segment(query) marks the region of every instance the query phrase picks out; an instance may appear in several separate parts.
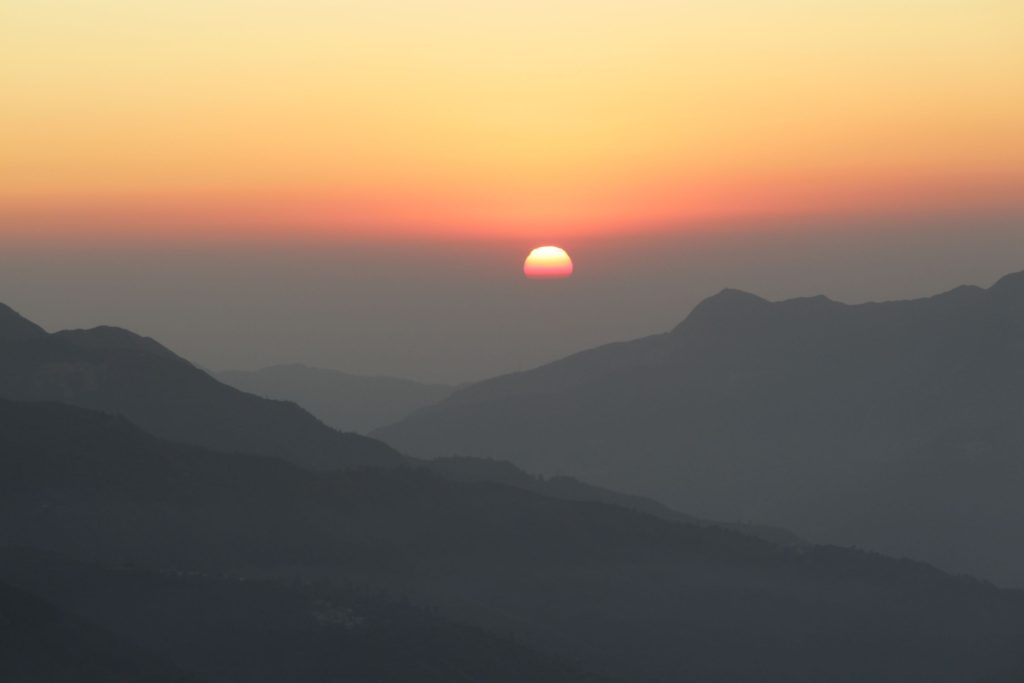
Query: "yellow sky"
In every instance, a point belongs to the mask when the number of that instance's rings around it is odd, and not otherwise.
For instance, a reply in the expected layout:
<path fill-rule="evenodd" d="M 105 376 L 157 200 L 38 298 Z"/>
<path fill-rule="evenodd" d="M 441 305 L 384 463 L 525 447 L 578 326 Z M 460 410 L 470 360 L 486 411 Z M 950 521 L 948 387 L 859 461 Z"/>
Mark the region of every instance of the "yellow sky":
<path fill-rule="evenodd" d="M 1024 181 L 1024 3 L 1017 0 L 352 0 L 5 0 L 0 12 L 0 234 L 53 228 L 131 230 L 312 227 L 326 232 L 426 230 L 554 234 L 718 216 L 1015 202 Z"/>

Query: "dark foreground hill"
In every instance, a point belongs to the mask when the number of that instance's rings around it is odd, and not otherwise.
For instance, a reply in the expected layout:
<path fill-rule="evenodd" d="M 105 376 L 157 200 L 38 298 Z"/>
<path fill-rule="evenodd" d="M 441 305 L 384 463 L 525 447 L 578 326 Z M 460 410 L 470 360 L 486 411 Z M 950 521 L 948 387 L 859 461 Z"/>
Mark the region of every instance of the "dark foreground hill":
<path fill-rule="evenodd" d="M 398 420 L 420 408 L 433 404 L 449 395 L 455 387 L 438 384 L 429 384 L 393 377 L 356 375 L 334 370 L 310 367 L 299 364 L 275 365 L 255 371 L 225 371 L 217 373 L 216 377 L 223 382 L 244 391 L 269 398 L 295 402 L 327 424 L 337 429 L 364 433 Z"/>
<path fill-rule="evenodd" d="M 1020 595 L 968 579 L 951 577 L 924 565 L 836 548 L 791 549 L 717 528 L 680 524 L 609 505 L 558 500 L 496 484 L 459 484 L 421 471 L 401 469 L 314 473 L 268 458 L 222 454 L 154 439 L 122 420 L 66 406 L 0 403 L 0 545 L 28 546 L 102 564 L 247 577 L 309 578 L 385 591 L 437 609 L 441 616 L 501 634 L 599 673 L 634 681 L 876 681 L 1019 681 L 1024 674 L 1024 601 Z"/>
<path fill-rule="evenodd" d="M 1024 518 L 1024 396 L 1024 273 L 1007 276 L 990 289 L 963 287 L 927 299 L 847 306 L 821 297 L 774 302 L 729 289 L 705 301 L 670 333 L 589 350 L 533 370 L 497 378 L 465 388 L 375 435 L 416 456 L 435 457 L 457 454 L 509 460 L 533 472 L 575 475 L 593 483 L 648 495 L 702 517 L 749 520 L 788 528 L 805 538 L 907 555 L 1009 584 L 1024 585 L 1024 546 L 1019 541 Z"/>
<path fill-rule="evenodd" d="M 319 469 L 397 464 L 403 460 L 398 453 L 378 441 L 356 434 L 342 433 L 328 427 L 292 403 L 261 398 L 224 385 L 153 340 L 120 328 L 100 327 L 88 330 L 69 330 L 49 334 L 0 303 L 0 398 L 23 400 L 53 400 L 123 415 L 155 435 L 222 450 L 277 456 L 303 466 Z"/>
<path fill-rule="evenodd" d="M 211 683 L 368 683 L 449 683 L 453 681 L 487 681 L 493 683 L 599 683 L 608 679 L 584 673 L 552 657 L 537 654 L 522 645 L 442 618 L 404 602 L 319 582 L 248 580 L 75 563 L 24 549 L 0 548 L 0 577 L 31 590 L 103 626 L 124 641 L 133 642 Z M 95 679 L 118 683 L 132 681 L 159 683 L 164 679 L 156 677 Z M 30 679 L 42 683 L 90 679 L 44 677 Z M 42 652 L 50 648 L 35 640 L 34 649 Z M 81 672 L 88 671 L 89 662 L 82 662 Z"/>
<path fill-rule="evenodd" d="M 160 661 L 134 644 L 49 603 L 6 583 L 0 583 L 0 680 L 11 683 L 199 683 L 198 679 L 193 678 Z M 4 558 L 0 557 L 0 574 L 10 567 Z"/>

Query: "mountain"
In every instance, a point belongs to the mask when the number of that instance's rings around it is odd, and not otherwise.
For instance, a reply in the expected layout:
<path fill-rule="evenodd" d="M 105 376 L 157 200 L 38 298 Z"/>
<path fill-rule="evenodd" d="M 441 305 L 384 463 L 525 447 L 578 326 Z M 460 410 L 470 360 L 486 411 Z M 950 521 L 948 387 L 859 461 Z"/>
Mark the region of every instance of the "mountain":
<path fill-rule="evenodd" d="M 128 642 L 49 603 L 6 583 L 0 583 L 0 680 L 16 683 L 198 683 L 195 679 L 159 661 Z"/>
<path fill-rule="evenodd" d="M 699 520 L 635 496 L 623 496 L 567 478 L 546 482 L 509 465 L 455 458 L 431 463 L 404 458 L 383 444 L 359 435 L 335 432 L 293 403 L 262 398 L 221 383 L 156 342 L 119 328 L 107 327 L 50 334 L 5 306 L 0 309 L 0 397 L 28 400 L 55 400 L 124 415 L 148 431 L 173 440 L 229 451 L 275 456 L 312 469 L 333 469 L 356 466 L 422 466 L 460 481 L 496 481 L 570 499 L 605 501 L 674 519 Z M 795 537 L 779 529 L 749 525 L 735 528 L 782 542 L 799 542 Z M 321 372 L 334 383 L 331 371 L 292 372 L 282 368 L 286 376 L 319 377 Z M 359 412 L 357 396 L 349 396 L 351 410 Z"/>
<path fill-rule="evenodd" d="M 0 575 L 100 624 L 122 639 L 134 641 L 210 683 L 323 683 L 420 683 L 485 680 L 495 683 L 600 683 L 608 679 L 584 673 L 559 660 L 533 652 L 521 644 L 446 620 L 427 610 L 375 594 L 308 581 L 251 580 L 79 563 L 24 549 L 0 548 Z M 41 683 L 60 679 L 34 678 Z M 163 681 L 155 676 L 143 681 Z"/>
<path fill-rule="evenodd" d="M 1018 542 L 1024 523 L 1024 460 L 1024 272 L 1005 277 L 989 289 L 963 287 L 926 299 L 845 306 L 821 296 L 775 302 L 729 289 L 700 303 L 678 327 L 668 333 L 589 350 L 538 368 L 473 384 L 373 435 L 416 456 L 437 457 L 453 454 L 509 460 L 528 470 L 550 475 L 571 474 L 590 482 L 652 497 L 702 517 L 751 521 L 786 528 L 809 540 L 857 546 L 922 559 L 954 571 L 972 573 L 1008 584 L 1024 586 L 1024 546 Z"/>
<path fill-rule="evenodd" d="M 171 439 L 222 450 L 277 456 L 307 467 L 322 469 L 359 466 L 396 465 L 405 459 L 383 443 L 357 434 L 341 433 L 323 424 L 291 402 L 275 401 L 248 394 L 221 383 L 152 339 L 113 326 L 48 333 L 4 306 L 0 310 L 0 398 L 23 400 L 54 400 L 123 415 L 150 432 Z"/>
<path fill-rule="evenodd" d="M 9 307 L 4 304 L 0 303 L 0 342 L 11 342 L 44 337 L 47 333 L 41 327 L 28 320 Z"/>
<path fill-rule="evenodd" d="M 438 384 L 427 384 L 393 377 L 355 375 L 333 370 L 309 367 L 301 364 L 287 364 L 274 366 L 255 371 L 226 371 L 215 374 L 219 380 L 243 391 L 273 399 L 292 401 L 335 429 L 364 433 L 381 426 L 392 423 L 420 408 L 435 403 L 449 395 L 454 387 Z"/>
<path fill-rule="evenodd" d="M 267 580 L 323 582 L 327 588 L 362 587 L 366 591 L 402 596 L 443 618 L 488 631 L 596 673 L 633 681 L 880 681 L 1019 681 L 1024 674 L 1024 595 L 965 578 L 954 578 L 922 564 L 832 547 L 785 547 L 719 528 L 678 523 L 607 504 L 559 500 L 500 484 L 464 484 L 408 467 L 313 473 L 273 458 L 226 454 L 154 438 L 122 419 L 65 405 L 0 402 L 0 544 L 64 554 L 74 561 L 145 568 L 165 575 L 215 575 L 243 583 Z M 294 593 L 282 596 L 265 623 L 247 608 L 250 592 L 221 595 L 219 584 L 206 620 L 225 613 L 226 632 L 253 619 L 235 642 L 240 648 L 265 626 L 287 643 L 305 632 Z M 150 592 L 129 586 L 123 594 L 139 600 L 136 616 L 111 607 L 110 629 L 143 629 Z M 68 599 L 57 581 L 32 569 L 14 577 L 58 601 Z M 184 586 L 178 639 L 202 608 L 201 601 Z M 69 588 L 87 601 L 93 590 L 86 576 Z M 329 612 L 345 622 L 350 593 Z M 165 627 L 161 618 L 138 636 L 153 638 Z M 196 620 L 197 639 L 217 624 Z M 204 661 L 223 662 L 225 655 L 210 651 Z M 95 604 L 84 612 L 98 617 L 106 611 Z M 160 599 L 175 600 L 176 588 Z"/>
<path fill-rule="evenodd" d="M 666 520 L 702 526 L 714 526 L 750 535 L 783 545 L 799 545 L 805 543 L 802 539 L 787 530 L 763 525 L 709 521 L 680 512 L 649 498 L 627 494 L 588 484 L 572 477 L 564 476 L 545 477 L 530 474 L 507 461 L 452 456 L 423 462 L 422 467 L 451 480 L 470 483 L 497 483 L 533 492 L 556 499 L 583 502 L 599 502 L 646 513 Z"/>

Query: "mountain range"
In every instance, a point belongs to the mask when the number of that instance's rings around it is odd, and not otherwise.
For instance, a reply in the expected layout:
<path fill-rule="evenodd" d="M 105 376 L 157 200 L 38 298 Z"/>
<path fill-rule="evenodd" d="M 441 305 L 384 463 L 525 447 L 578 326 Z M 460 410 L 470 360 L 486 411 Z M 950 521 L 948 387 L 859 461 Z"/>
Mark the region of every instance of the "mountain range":
<path fill-rule="evenodd" d="M 121 328 L 103 326 L 85 330 L 65 330 L 51 334 L 0 303 L 0 398 L 23 400 L 54 400 L 123 415 L 155 435 L 222 450 L 276 456 L 304 466 L 318 469 L 399 464 L 404 457 L 381 442 L 357 434 L 340 432 L 327 426 L 293 403 L 262 398 L 223 384 L 152 339 Z"/>
<path fill-rule="evenodd" d="M 455 455 L 505 459 L 538 474 L 577 476 L 589 482 L 648 496 L 708 518 L 749 520 L 786 528 L 809 540 L 859 546 L 898 556 L 909 556 L 1011 585 L 1024 586 L 1024 545 L 1018 542 L 1024 519 L 1024 359 L 1024 272 L 1006 276 L 989 289 L 965 286 L 926 299 L 847 305 L 820 296 L 776 302 L 729 289 L 700 303 L 680 325 L 667 333 L 592 349 L 537 368 L 473 384 L 373 434 L 409 454 L 428 458 Z"/>
<path fill-rule="evenodd" d="M 1011 582 L 1019 551 L 1021 463 L 1023 275 L 1008 276 L 989 289 L 962 288 L 925 300 L 848 307 L 820 297 L 774 303 L 732 290 L 710 298 L 671 333 L 588 351 L 542 368 L 469 386 L 377 433 L 401 447 L 332 429 L 294 403 L 258 397 L 225 385 L 152 339 L 110 327 L 49 333 L 8 308 L 0 306 L 0 637 L 0 675 L 23 683 L 173 681 L 187 683 L 475 681 L 556 683 L 902 681 L 1015 683 L 1024 677 L 1024 594 L 923 564 L 823 542 L 883 549 Z M 716 517 L 750 523 L 708 523 L 705 511 Z"/>
<path fill-rule="evenodd" d="M 5 402 L 0 402 L 0 547 L 5 547 L 0 579 L 34 593 L 209 681 L 271 680 L 283 670 L 295 682 L 413 680 L 419 658 L 410 649 L 429 635 L 439 639 L 427 648 L 440 658 L 431 680 L 595 680 L 599 675 L 631 681 L 851 681 L 1018 681 L 1024 673 L 1024 594 L 945 574 L 925 565 L 834 547 L 787 547 L 716 527 L 689 525 L 602 503 L 566 501 L 499 484 L 452 482 L 422 469 L 382 468 L 328 472 L 307 471 L 272 457 L 222 453 L 152 437 L 124 419 L 62 404 Z M 23 564 L 16 547 L 65 558 L 56 564 Z M 475 667 L 508 667 L 509 676 L 471 674 Z M 409 677 L 389 677 L 386 659 Z M 265 661 L 267 678 L 249 677 Z M 404 599 L 420 608 L 402 611 Z"/>
<path fill-rule="evenodd" d="M 109 327 L 49 333 L 0 303 L 0 397 L 25 401 L 54 400 L 124 416 L 153 434 L 180 442 L 226 451 L 274 456 L 305 468 L 321 470 L 407 466 L 429 469 L 455 480 L 500 482 L 558 498 L 609 502 L 677 521 L 710 523 L 639 496 L 624 495 L 610 489 L 592 486 L 566 476 L 550 479 L 533 476 L 507 462 L 468 458 L 449 458 L 426 462 L 404 456 L 381 442 L 356 434 L 342 433 L 327 426 L 293 402 L 264 398 L 230 387 L 156 342 L 125 329 Z M 728 523 L 729 527 L 774 540 L 795 543 L 800 539 L 783 530 L 764 525 Z M 404 383 L 374 383 L 383 397 L 389 387 L 398 386 L 400 393 L 406 391 Z M 320 373 L 299 373 L 292 378 L 320 378 Z"/>
<path fill-rule="evenodd" d="M 215 377 L 224 383 L 250 393 L 274 399 L 291 401 L 301 406 L 323 422 L 339 430 L 364 433 L 398 420 L 420 408 L 437 402 L 448 396 L 456 387 L 447 385 L 423 383 L 395 377 L 358 375 L 294 363 L 277 365 L 253 371 L 224 371 L 215 373 Z"/>

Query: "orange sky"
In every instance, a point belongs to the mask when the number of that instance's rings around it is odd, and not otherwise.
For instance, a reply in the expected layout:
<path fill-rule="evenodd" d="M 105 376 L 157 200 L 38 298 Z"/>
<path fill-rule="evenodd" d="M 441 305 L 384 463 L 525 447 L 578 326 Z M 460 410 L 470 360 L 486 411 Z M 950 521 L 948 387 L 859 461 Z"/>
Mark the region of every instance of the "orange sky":
<path fill-rule="evenodd" d="M 525 236 L 547 239 L 735 216 L 933 211 L 951 208 L 1023 207 L 1024 194 L 1024 3 L 1014 0 L 419 0 L 33 0 L 0 6 L 0 236 L 44 239 L 52 235 L 248 234 Z"/>

